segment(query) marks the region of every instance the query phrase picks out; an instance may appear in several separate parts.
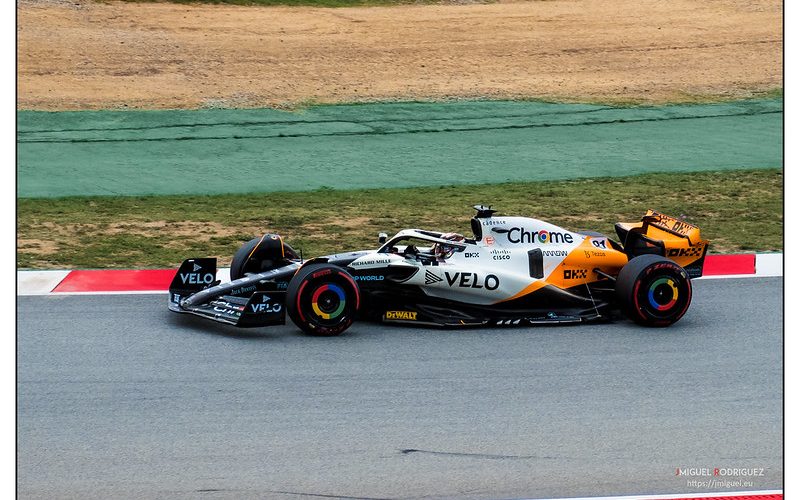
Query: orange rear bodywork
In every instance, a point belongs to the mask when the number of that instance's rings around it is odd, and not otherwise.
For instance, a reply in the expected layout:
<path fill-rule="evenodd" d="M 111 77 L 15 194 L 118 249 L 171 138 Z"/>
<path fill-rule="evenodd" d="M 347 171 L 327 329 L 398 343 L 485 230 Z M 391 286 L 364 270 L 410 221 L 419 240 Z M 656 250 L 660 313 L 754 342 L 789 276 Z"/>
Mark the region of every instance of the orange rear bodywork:
<path fill-rule="evenodd" d="M 599 270 L 610 275 L 616 275 L 619 271 L 628 261 L 627 255 L 612 248 L 609 241 L 605 248 L 599 248 L 591 243 L 601 238 L 587 237 L 582 244 L 570 252 L 560 265 L 547 278 L 548 283 L 564 289 L 578 285 L 603 280 L 603 276 L 598 274 L 595 270 Z"/>
<path fill-rule="evenodd" d="M 616 225 L 617 232 L 627 253 L 635 255 L 646 253 L 662 254 L 686 269 L 692 278 L 702 276 L 702 264 L 708 248 L 709 241 L 702 239 L 699 228 L 687 222 L 649 209 L 640 223 L 620 223 Z"/>
<path fill-rule="evenodd" d="M 638 255 L 649 254 L 661 255 L 672 260 L 685 269 L 690 277 L 695 278 L 702 275 L 702 268 L 709 242 L 702 239 L 698 227 L 681 220 L 649 209 L 640 222 L 630 223 L 616 223 L 616 230 L 622 244 L 621 246 L 598 237 L 588 237 L 563 260 L 546 278 L 546 283 L 565 289 L 603 280 L 608 276 L 616 276 L 629 260 Z M 543 287 L 545 283 L 535 283 L 521 294 L 529 293 Z"/>

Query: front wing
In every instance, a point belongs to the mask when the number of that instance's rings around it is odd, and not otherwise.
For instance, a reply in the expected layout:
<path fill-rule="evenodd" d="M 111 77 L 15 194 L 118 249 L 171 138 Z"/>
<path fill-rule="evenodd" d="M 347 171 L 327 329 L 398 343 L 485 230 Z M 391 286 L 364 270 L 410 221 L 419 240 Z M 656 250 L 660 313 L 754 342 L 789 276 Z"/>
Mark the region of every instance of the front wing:
<path fill-rule="evenodd" d="M 170 287 L 168 309 L 174 312 L 191 314 L 238 327 L 257 327 L 284 324 L 286 315 L 285 304 L 288 282 L 300 266 L 294 263 L 262 273 L 254 274 L 226 283 L 220 283 L 216 278 L 216 259 L 189 259 L 184 262 L 174 277 Z"/>

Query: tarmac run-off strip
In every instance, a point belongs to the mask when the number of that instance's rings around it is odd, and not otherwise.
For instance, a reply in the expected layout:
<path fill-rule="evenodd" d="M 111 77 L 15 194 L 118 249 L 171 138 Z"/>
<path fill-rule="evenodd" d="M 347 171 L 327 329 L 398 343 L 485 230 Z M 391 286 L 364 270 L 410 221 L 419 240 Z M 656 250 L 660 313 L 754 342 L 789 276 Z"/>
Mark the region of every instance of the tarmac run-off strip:
<path fill-rule="evenodd" d="M 85 293 L 91 294 L 104 293 L 153 293 L 166 292 L 176 272 L 176 269 L 146 270 L 63 270 L 17 271 L 17 295 L 35 295 Z M 783 253 L 765 253 L 758 254 L 708 255 L 705 261 L 703 279 L 783 276 Z M 217 278 L 224 282 L 229 280 L 229 268 L 218 269 Z"/>
<path fill-rule="evenodd" d="M 463 101 L 443 103 L 381 103 L 350 105 L 317 106 L 295 113 L 270 109 L 212 110 L 40 112 L 18 111 L 18 193 L 19 198 L 262 193 L 267 201 L 271 192 L 335 189 L 389 188 L 530 182 L 596 177 L 624 177 L 641 174 L 774 168 L 782 165 L 783 99 L 759 99 L 710 104 L 620 107 L 586 104 L 566 104 L 520 101 Z"/>

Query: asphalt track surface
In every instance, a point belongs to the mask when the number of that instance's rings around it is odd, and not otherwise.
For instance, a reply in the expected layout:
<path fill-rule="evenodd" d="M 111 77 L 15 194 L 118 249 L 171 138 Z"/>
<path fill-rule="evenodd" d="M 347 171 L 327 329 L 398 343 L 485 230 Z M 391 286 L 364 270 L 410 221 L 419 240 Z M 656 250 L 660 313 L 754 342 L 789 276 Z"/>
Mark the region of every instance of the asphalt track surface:
<path fill-rule="evenodd" d="M 627 322 L 588 326 L 455 330 L 416 329 L 357 324 L 339 338 L 308 338 L 291 326 L 243 332 L 166 311 L 166 295 L 45 296 L 18 297 L 18 498 L 523 498 L 782 489 L 782 278 L 698 280 L 688 315 L 671 329 L 643 329 Z M 752 486 L 694 487 L 675 475 L 677 467 L 764 468 L 763 476 L 722 478 L 752 481 Z"/>

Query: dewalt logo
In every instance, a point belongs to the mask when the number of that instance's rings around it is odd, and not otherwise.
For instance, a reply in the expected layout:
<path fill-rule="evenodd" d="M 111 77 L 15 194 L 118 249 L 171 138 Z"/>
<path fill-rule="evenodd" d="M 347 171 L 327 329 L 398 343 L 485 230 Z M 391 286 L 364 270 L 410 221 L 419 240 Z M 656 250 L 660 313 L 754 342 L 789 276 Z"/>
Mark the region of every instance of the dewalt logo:
<path fill-rule="evenodd" d="M 417 312 L 409 311 L 387 311 L 385 314 L 385 320 L 402 320 L 417 321 Z"/>

